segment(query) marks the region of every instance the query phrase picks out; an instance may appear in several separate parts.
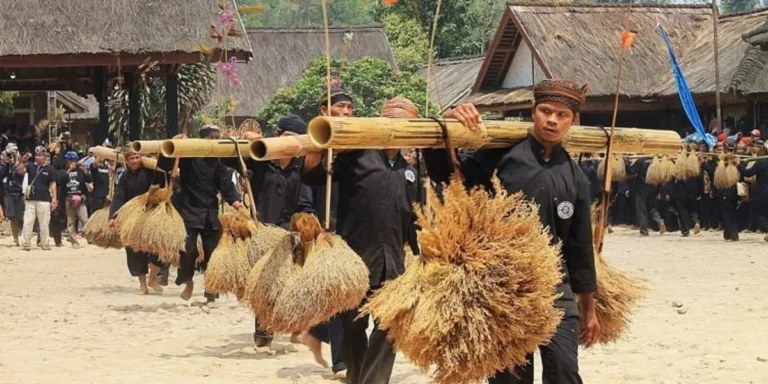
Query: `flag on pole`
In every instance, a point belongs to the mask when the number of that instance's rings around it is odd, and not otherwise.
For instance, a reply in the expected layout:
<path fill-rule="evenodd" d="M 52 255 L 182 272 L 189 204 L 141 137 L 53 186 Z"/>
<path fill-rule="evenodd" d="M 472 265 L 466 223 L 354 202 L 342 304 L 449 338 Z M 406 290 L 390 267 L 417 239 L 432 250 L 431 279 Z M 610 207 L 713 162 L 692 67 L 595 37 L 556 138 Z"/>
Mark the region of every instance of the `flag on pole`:
<path fill-rule="evenodd" d="M 676 84 L 682 106 L 690 122 L 698 133 L 705 139 L 710 149 L 716 144 L 711 136 L 707 134 L 702 123 L 689 88 L 679 65 L 668 35 L 664 28 L 657 21 L 656 28 L 667 46 L 672 69 L 675 76 Z"/>

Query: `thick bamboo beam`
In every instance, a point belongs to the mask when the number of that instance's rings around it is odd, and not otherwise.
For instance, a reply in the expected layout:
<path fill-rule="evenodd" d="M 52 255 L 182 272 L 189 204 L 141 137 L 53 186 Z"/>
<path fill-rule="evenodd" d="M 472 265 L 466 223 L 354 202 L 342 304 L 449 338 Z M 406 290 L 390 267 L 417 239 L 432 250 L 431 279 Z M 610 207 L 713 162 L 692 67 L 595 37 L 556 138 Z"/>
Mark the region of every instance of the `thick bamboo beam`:
<path fill-rule="evenodd" d="M 161 146 L 164 140 L 144 140 L 142 141 L 138 140 L 131 143 L 131 149 L 135 152 L 145 154 L 156 154 L 161 152 Z"/>
<path fill-rule="evenodd" d="M 346 149 L 426 148 L 441 148 L 445 146 L 439 122 L 429 119 L 356 118 L 318 117 L 309 122 L 308 133 L 312 145 L 321 148 Z M 495 121 L 485 121 L 482 128 L 477 131 L 471 131 L 454 119 L 444 120 L 454 148 L 502 148 L 511 146 L 524 140 L 532 129 L 532 122 Z M 618 154 L 629 153 L 656 154 L 676 154 L 682 147 L 681 137 L 675 131 L 629 128 L 616 128 L 613 143 L 613 151 Z M 564 139 L 564 146 L 572 153 L 596 153 L 605 152 L 607 141 L 607 132 L 598 127 L 573 126 Z"/>
<path fill-rule="evenodd" d="M 188 139 L 174 139 L 170 140 L 165 140 L 161 145 L 161 152 L 164 157 L 173 158 L 208 157 L 237 157 L 237 151 L 233 142 L 229 140 Z M 250 142 L 245 140 L 239 140 L 238 144 L 241 154 L 246 155 L 250 154 Z"/>
<path fill-rule="evenodd" d="M 126 161 L 125 157 L 122 153 L 118 152 L 113 149 L 101 146 L 91 147 L 90 149 L 96 157 L 103 158 L 107 160 L 120 162 L 124 164 Z M 143 167 L 148 169 L 157 170 L 157 160 L 153 158 L 146 157 L 142 157 L 141 160 Z"/>
<path fill-rule="evenodd" d="M 324 150 L 313 146 L 307 134 L 304 135 L 280 136 L 281 137 L 264 138 L 253 141 L 250 146 L 250 155 L 252 159 L 260 161 L 274 160 L 274 159 L 298 157 L 304 156 L 310 153 L 318 153 Z"/>

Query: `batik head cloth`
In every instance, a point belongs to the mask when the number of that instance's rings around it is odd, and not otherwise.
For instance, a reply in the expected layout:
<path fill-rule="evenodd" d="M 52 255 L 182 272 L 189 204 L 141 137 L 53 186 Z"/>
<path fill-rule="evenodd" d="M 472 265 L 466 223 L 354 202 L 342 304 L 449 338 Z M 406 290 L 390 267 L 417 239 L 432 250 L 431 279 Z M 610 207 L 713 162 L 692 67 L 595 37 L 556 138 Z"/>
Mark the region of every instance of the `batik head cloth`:
<path fill-rule="evenodd" d="M 586 104 L 586 96 L 588 89 L 587 85 L 580 86 L 572 81 L 561 79 L 546 79 L 537 84 L 534 88 L 534 105 L 544 102 L 556 102 L 561 103 L 569 107 L 574 113 L 578 113 L 581 108 Z"/>

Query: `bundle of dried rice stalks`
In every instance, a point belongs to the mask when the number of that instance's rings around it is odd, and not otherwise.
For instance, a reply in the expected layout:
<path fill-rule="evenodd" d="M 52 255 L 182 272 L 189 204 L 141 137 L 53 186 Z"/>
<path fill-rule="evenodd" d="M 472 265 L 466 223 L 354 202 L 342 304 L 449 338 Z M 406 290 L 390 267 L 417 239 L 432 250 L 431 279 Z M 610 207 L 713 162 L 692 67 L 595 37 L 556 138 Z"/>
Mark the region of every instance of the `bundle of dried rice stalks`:
<path fill-rule="evenodd" d="M 147 193 L 135 197 L 118 210 L 116 222 L 121 241 L 124 245 L 138 251 L 156 254 L 171 258 L 178 257 L 178 253 L 184 250 L 187 236 L 183 220 L 170 201 L 171 189 L 152 185 Z"/>
<path fill-rule="evenodd" d="M 634 308 L 640 300 L 644 298 L 649 288 L 647 281 L 610 266 L 603 257 L 601 253 L 597 253 L 599 246 L 595 243 L 595 264 L 598 289 L 594 296 L 596 313 L 600 327 L 600 334 L 597 339 L 597 344 L 605 344 L 618 341 L 628 330 Z M 599 206 L 595 204 L 592 208 L 593 220 L 593 233 L 597 230 Z"/>
<path fill-rule="evenodd" d="M 283 236 L 275 247 L 255 265 L 248 278 L 247 296 L 261 326 L 267 331 L 277 333 L 287 333 L 306 330 L 317 324 L 324 322 L 339 312 L 357 307 L 364 297 L 369 287 L 368 270 L 360 257 L 338 236 L 328 233 L 323 233 L 319 221 L 313 215 L 302 213 L 294 215 L 291 225 L 291 230 L 299 234 L 290 234 Z"/>
<path fill-rule="evenodd" d="M 675 178 L 679 180 L 686 180 L 700 176 L 700 166 L 698 157 L 695 151 L 682 150 L 678 155 L 674 163 L 675 169 Z"/>
<path fill-rule="evenodd" d="M 736 186 L 740 179 L 740 173 L 737 167 L 735 158 L 731 155 L 724 156 L 720 156 L 713 178 L 713 185 L 718 189 L 727 189 Z"/>
<path fill-rule="evenodd" d="M 619 155 L 614 155 L 614 158 L 611 163 L 612 180 L 616 182 L 621 182 L 627 179 L 626 165 L 623 157 Z M 605 163 L 607 159 L 603 158 L 598 165 L 597 171 L 597 175 L 600 180 L 603 180 L 605 172 Z"/>
<path fill-rule="evenodd" d="M 115 230 L 108 227 L 107 224 L 109 220 L 109 206 L 95 211 L 84 226 L 84 234 L 88 242 L 102 248 L 108 248 L 121 249 L 123 246 L 120 240 L 120 235 Z"/>
<path fill-rule="evenodd" d="M 646 183 L 650 185 L 660 185 L 668 183 L 674 177 L 675 171 L 674 163 L 665 156 L 664 158 L 656 157 L 654 158 L 648 169 L 646 177 Z"/>
<path fill-rule="evenodd" d="M 478 188 L 468 193 L 461 182 L 455 179 L 444 191 L 444 205 L 432 189 L 428 190 L 428 205 L 418 215 L 422 256 L 398 278 L 387 283 L 375 293 L 363 311 L 372 315 L 387 332 L 396 347 L 424 371 L 435 366 L 435 381 L 440 384 L 482 381 L 499 370 L 526 363 L 526 355 L 548 341 L 560 323 L 562 314 L 554 305 L 557 295 L 554 287 L 562 280 L 558 247 L 550 246 L 550 237 L 544 230 L 538 216 L 538 207 L 524 200 L 522 193 L 508 195 L 498 179 L 494 177 L 495 197 Z"/>

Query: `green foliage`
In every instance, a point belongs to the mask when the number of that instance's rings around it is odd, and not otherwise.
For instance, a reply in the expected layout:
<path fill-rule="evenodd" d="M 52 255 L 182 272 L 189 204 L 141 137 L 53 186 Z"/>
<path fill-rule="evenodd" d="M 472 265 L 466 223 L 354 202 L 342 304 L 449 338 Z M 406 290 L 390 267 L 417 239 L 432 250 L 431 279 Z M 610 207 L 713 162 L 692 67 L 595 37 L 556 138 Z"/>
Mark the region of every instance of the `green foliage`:
<path fill-rule="evenodd" d="M 761 6 L 761 0 L 722 0 L 720 4 L 721 9 L 724 14 L 742 12 L 749 11 L 753 9 L 757 8 Z"/>
<path fill-rule="evenodd" d="M 426 33 L 415 19 L 404 19 L 401 15 L 392 13 L 384 17 L 382 21 L 382 25 L 385 29 L 393 54 L 400 69 L 406 71 L 414 72 L 427 64 L 429 45 L 429 39 Z"/>
<path fill-rule="evenodd" d="M 241 16 L 246 27 L 266 27 L 270 28 L 281 27 L 322 27 L 324 23 L 321 2 L 317 0 L 237 0 L 238 5 L 253 5 L 258 4 L 264 8 L 264 12 L 260 14 L 249 14 Z M 354 25 L 369 25 L 373 23 L 371 0 L 328 0 L 329 24 L 345 26 Z"/>
<path fill-rule="evenodd" d="M 216 85 L 216 72 L 209 64 L 183 64 L 179 70 L 179 104 L 180 116 L 179 123 L 182 128 L 186 126 L 191 133 L 199 126 L 199 121 L 194 118 L 210 100 L 211 95 Z M 140 106 L 141 116 L 139 120 L 142 139 L 166 139 L 166 107 L 165 98 L 166 90 L 163 80 L 157 77 L 143 77 L 139 88 L 140 96 Z M 110 132 L 113 136 L 127 140 L 129 136 L 129 108 L 128 91 L 124 89 L 112 90 L 109 103 L 109 120 Z"/>
<path fill-rule="evenodd" d="M 382 105 L 386 100 L 399 95 L 410 99 L 422 109 L 422 115 L 435 114 L 435 110 L 431 109 L 429 114 L 424 114 L 425 96 L 426 85 L 424 79 L 414 74 L 395 70 L 388 62 L 374 58 L 363 58 L 353 62 L 334 60 L 332 64 L 332 72 L 335 77 L 341 72 L 340 78 L 345 89 L 352 94 L 356 117 L 368 117 L 379 116 Z M 275 126 L 279 118 L 288 114 L 296 114 L 307 122 L 318 115 L 320 102 L 326 87 L 326 62 L 323 57 L 313 61 L 304 72 L 300 80 L 293 86 L 279 90 L 275 95 L 262 109 L 259 114 L 259 120 L 267 122 L 266 132 Z"/>
<path fill-rule="evenodd" d="M 14 98 L 20 93 L 13 91 L 2 91 L 0 94 L 0 116 L 13 116 L 14 112 L 14 103 L 13 105 Z"/>

